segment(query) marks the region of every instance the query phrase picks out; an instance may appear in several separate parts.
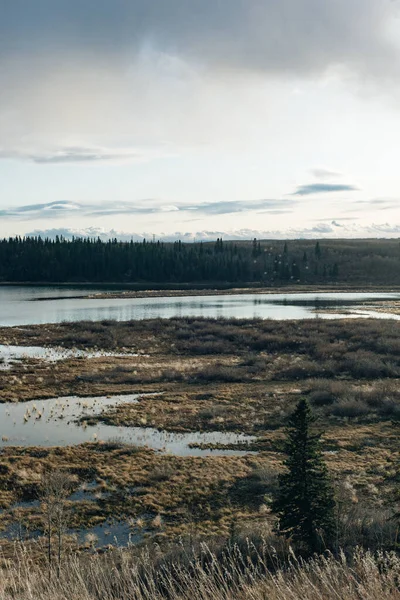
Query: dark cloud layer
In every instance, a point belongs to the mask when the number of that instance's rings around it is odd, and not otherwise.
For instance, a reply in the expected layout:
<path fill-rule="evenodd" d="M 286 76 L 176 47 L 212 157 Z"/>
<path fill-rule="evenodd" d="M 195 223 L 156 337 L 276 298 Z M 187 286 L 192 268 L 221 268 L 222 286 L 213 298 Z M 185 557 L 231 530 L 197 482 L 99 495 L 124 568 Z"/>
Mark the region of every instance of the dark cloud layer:
<path fill-rule="evenodd" d="M 25 56 L 27 60 L 44 52 L 50 60 L 57 60 L 57 53 L 80 53 L 106 56 L 108 60 L 117 55 L 124 60 L 148 43 L 160 51 L 217 66 L 283 72 L 293 71 L 297 73 L 321 71 L 328 66 L 345 64 L 362 70 L 379 72 L 383 65 L 386 71 L 393 63 L 394 51 L 385 35 L 386 20 L 396 11 L 396 3 L 385 0 L 275 0 L 0 0 L 0 56 Z"/>
<path fill-rule="evenodd" d="M 17 158 L 43 164 L 91 163 L 135 158 L 135 148 L 163 147 L 164 142 L 178 149 L 232 139 L 241 141 L 259 107 L 254 90 L 278 77 L 284 85 L 309 78 L 314 82 L 331 69 L 347 81 L 349 73 L 363 82 L 377 82 L 379 91 L 392 89 L 380 80 L 399 82 L 399 49 L 387 34 L 398 11 L 397 0 L 29 0 L 0 0 L 0 158 Z M 275 109 L 271 99 L 271 121 Z M 107 149 L 98 152 L 97 144 Z"/>

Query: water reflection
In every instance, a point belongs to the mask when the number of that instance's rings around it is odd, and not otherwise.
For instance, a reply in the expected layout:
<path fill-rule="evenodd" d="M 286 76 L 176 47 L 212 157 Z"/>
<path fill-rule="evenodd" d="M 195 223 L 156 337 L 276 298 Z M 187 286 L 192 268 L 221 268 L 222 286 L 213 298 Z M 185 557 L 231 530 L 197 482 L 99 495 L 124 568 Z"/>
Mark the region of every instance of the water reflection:
<path fill-rule="evenodd" d="M 86 419 L 99 414 L 118 404 L 137 402 L 139 395 L 135 395 L 124 395 L 83 398 L 74 396 L 40 401 L 33 401 L 22 403 L 6 403 L 0 405 L 0 446 L 42 446 L 46 447 L 74 445 L 86 442 L 99 442 L 117 441 L 150 448 L 181 456 L 230 455 L 246 454 L 246 451 L 226 450 L 209 450 L 191 447 L 192 444 L 214 444 L 229 445 L 241 443 L 250 443 L 255 437 L 227 432 L 212 432 L 174 433 L 158 430 L 153 428 L 112 426 L 101 423 L 91 426 L 87 424 Z"/>
<path fill-rule="evenodd" d="M 76 348 L 72 349 L 68 349 L 60 347 L 21 346 L 7 345 L 0 345 L 0 370 L 5 370 L 10 369 L 13 364 L 25 359 L 39 359 L 51 363 L 65 360 L 73 358 L 81 358 L 116 357 L 134 357 L 140 355 L 129 353 L 119 353 L 103 351 L 80 350 Z"/>
<path fill-rule="evenodd" d="M 294 319 L 315 318 L 314 308 L 345 306 L 349 308 L 356 308 L 358 304 L 370 301 L 400 299 L 400 293 L 362 293 L 342 292 L 334 293 L 256 294 L 201 296 L 202 295 L 175 298 L 171 297 L 157 298 L 81 298 L 88 292 L 82 289 L 58 287 L 0 287 L 0 301 L 2 308 L 0 319 L 0 325 L 21 326 L 29 324 L 52 323 L 65 321 L 72 322 L 83 320 L 101 321 L 106 319 L 122 321 L 154 318 L 159 317 L 164 318 L 194 316 L 210 318 L 222 317 L 231 318 L 249 318 Z M 385 314 L 384 318 L 397 318 L 393 315 Z M 43 299 L 39 302 L 32 302 L 33 299 Z M 345 315 L 335 315 L 336 319 Z M 90 292 L 102 291 L 98 289 Z"/>

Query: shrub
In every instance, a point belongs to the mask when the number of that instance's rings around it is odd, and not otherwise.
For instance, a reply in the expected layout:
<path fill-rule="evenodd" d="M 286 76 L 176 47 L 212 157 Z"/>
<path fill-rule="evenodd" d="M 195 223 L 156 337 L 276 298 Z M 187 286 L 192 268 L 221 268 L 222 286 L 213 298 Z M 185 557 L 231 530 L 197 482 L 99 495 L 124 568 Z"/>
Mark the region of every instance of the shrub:
<path fill-rule="evenodd" d="M 335 416 L 352 418 L 365 416 L 371 412 L 367 404 L 360 400 L 357 400 L 353 398 L 344 399 L 335 404 L 331 408 L 331 413 Z"/>
<path fill-rule="evenodd" d="M 324 390 L 320 389 L 322 390 L 317 390 L 311 393 L 309 397 L 309 400 L 312 405 L 317 407 L 330 405 L 334 403 L 335 397 L 330 390 Z"/>
<path fill-rule="evenodd" d="M 326 376 L 326 372 L 323 366 L 315 362 L 307 360 L 302 360 L 291 365 L 278 370 L 274 375 L 274 378 L 280 380 L 296 380 L 307 379 L 311 377 Z"/>

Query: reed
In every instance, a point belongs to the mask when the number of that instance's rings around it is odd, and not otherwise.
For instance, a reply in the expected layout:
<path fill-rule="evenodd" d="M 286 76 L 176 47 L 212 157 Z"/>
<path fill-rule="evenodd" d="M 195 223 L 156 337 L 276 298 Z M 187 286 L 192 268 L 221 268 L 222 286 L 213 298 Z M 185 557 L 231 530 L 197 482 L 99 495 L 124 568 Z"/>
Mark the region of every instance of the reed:
<path fill-rule="evenodd" d="M 267 600 L 355 600 L 400 599 L 399 577 L 400 571 L 400 558 L 394 553 L 372 553 L 368 551 L 357 550 L 348 558 L 343 552 L 336 557 L 330 554 L 315 558 L 307 562 L 297 558 L 290 550 L 284 563 L 280 563 L 273 548 L 266 546 L 250 558 L 252 547 L 242 551 L 234 544 L 222 555 L 218 555 L 204 544 L 197 552 L 182 549 L 180 556 L 174 560 L 157 556 L 157 552 L 144 552 L 139 556 L 128 550 L 120 550 L 104 555 L 75 555 L 66 559 L 60 572 L 49 572 L 45 566 L 41 567 L 31 561 L 28 552 L 23 546 L 16 547 L 14 560 L 4 562 L 2 576 L 0 580 L 0 600 L 147 600 Z"/>

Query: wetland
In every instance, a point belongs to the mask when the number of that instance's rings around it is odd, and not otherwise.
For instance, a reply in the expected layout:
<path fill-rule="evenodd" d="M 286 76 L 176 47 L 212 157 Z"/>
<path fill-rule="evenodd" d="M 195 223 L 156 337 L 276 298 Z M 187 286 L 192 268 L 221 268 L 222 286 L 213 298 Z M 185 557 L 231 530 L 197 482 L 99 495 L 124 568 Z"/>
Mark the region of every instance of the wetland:
<path fill-rule="evenodd" d="M 324 432 L 326 459 L 337 485 L 351 491 L 354 511 L 361 515 L 383 511 L 393 491 L 398 448 L 400 350 L 397 321 L 382 319 L 320 319 L 279 321 L 258 319 L 209 319 L 189 318 L 61 323 L 0 328 L 0 345 L 14 357 L 0 373 L 0 542 L 5 553 L 16 536 L 39 543 L 44 525 L 39 498 L 42 475 L 50 470 L 68 473 L 73 479 L 73 488 L 67 502 L 69 509 L 67 537 L 71 545 L 84 548 L 155 540 L 163 544 L 183 536 L 227 536 L 232 527 L 255 530 L 270 524 L 269 501 L 281 466 L 285 419 L 302 395 L 308 398 L 318 418 L 318 425 Z"/>

